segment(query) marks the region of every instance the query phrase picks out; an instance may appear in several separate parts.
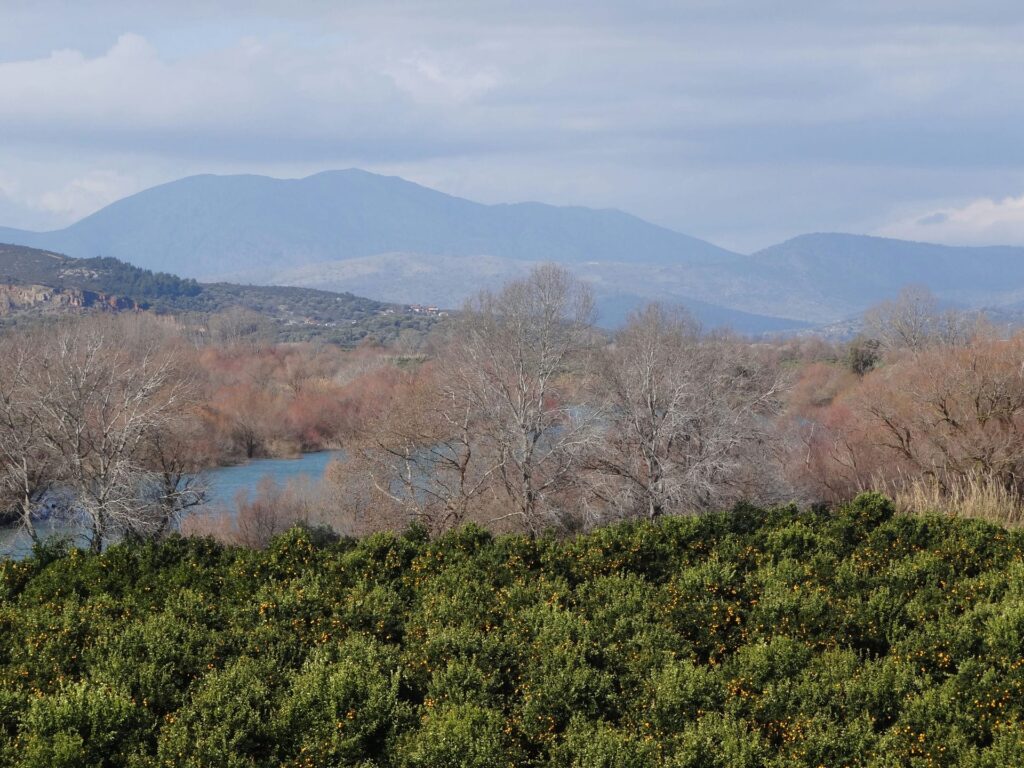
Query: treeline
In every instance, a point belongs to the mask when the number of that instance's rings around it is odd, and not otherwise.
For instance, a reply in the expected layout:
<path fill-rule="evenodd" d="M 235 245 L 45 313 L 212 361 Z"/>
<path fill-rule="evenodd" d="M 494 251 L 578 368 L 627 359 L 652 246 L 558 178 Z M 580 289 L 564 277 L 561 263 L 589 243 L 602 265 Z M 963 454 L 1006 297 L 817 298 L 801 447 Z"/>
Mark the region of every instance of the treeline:
<path fill-rule="evenodd" d="M 339 505 L 346 506 L 347 530 L 363 532 L 417 522 L 437 533 L 469 520 L 500 529 L 575 531 L 618 520 L 721 509 L 741 500 L 768 503 L 787 501 L 841 503 L 864 491 L 884 491 L 907 510 L 928 509 L 1016 524 L 1024 505 L 1024 336 L 999 333 L 980 317 L 944 310 L 928 292 L 912 288 L 867 313 L 861 336 L 841 346 L 810 338 L 755 342 L 725 334 L 704 333 L 686 313 L 654 304 L 634 314 L 624 328 L 609 337 L 594 332 L 587 290 L 557 268 L 547 267 L 466 308 L 430 362 L 406 373 L 349 447 L 349 461 L 334 466 L 329 476 Z"/>
<path fill-rule="evenodd" d="M 97 548 L 109 535 L 162 536 L 202 495 L 194 473 L 204 468 L 260 456 L 285 456 L 326 448 L 344 448 L 346 459 L 332 464 L 321 489 L 264 488 L 265 495 L 240 505 L 239 523 L 252 533 L 194 529 L 258 547 L 296 522 L 326 525 L 348 536 L 418 524 L 435 536 L 471 521 L 494 531 L 570 534 L 617 521 L 719 510 L 738 503 L 842 502 L 863 491 L 884 491 L 906 510 L 930 509 L 1015 524 L 1024 508 L 1024 336 L 999 335 L 977 318 L 941 310 L 927 293 L 914 289 L 868 313 L 863 336 L 842 346 L 811 338 L 756 342 L 727 334 L 703 332 L 686 312 L 654 304 L 643 309 L 611 336 L 595 328 L 590 291 L 559 267 L 544 266 L 495 293 L 485 293 L 417 344 L 365 345 L 347 351 L 330 344 L 274 344 L 267 340 L 260 315 L 242 311 L 216 316 L 199 335 L 186 323 L 146 316 L 97 318 L 12 332 L 0 339 L 0 454 L 0 509 L 30 528 L 44 502 L 66 493 L 88 521 Z"/>
<path fill-rule="evenodd" d="M 110 257 L 95 257 L 74 262 L 75 272 L 82 273 L 93 271 L 100 273 L 102 277 L 97 287 L 107 293 L 129 297 L 140 302 L 162 299 L 171 299 L 197 296 L 203 289 L 195 279 L 184 279 L 171 274 L 143 269 Z"/>
<path fill-rule="evenodd" d="M 723 508 L 740 499 L 775 500 L 782 495 L 772 464 L 776 447 L 774 423 L 784 407 L 784 376 L 758 348 L 738 338 L 704 335 L 687 314 L 655 305 L 637 314 L 611 341 L 595 329 L 590 291 L 557 266 L 544 266 L 495 294 L 485 293 L 460 313 L 429 363 L 410 371 L 397 381 L 347 449 L 349 459 L 332 467 L 329 480 L 353 530 L 361 532 L 417 522 L 436 534 L 470 521 L 536 535 L 545 530 L 576 531 L 621 519 Z"/>
<path fill-rule="evenodd" d="M 8 332 L 0 340 L 0 511 L 35 538 L 38 520 L 55 514 L 82 522 L 85 536 L 95 550 L 114 538 L 157 538 L 175 529 L 182 514 L 204 501 L 202 470 L 259 456 L 289 455 L 336 446 L 354 431 L 365 405 L 352 387 L 357 378 L 364 385 L 397 369 L 383 351 L 375 349 L 348 351 L 330 346 L 264 344 L 258 336 L 242 336 L 218 345 L 196 344 L 175 322 L 146 315 L 92 317 Z"/>
<path fill-rule="evenodd" d="M 827 766 L 962 766 L 996 768 L 1024 764 L 1024 608 L 1024 538 L 981 522 L 899 516 L 878 496 L 832 511 L 738 507 L 730 513 L 619 525 L 569 539 L 494 536 L 472 526 L 430 541 L 423 530 L 342 541 L 295 529 L 260 552 L 179 538 L 92 554 L 41 549 L 33 560 L 0 563 L 0 765 L 14 768 L 276 766 L 643 768 L 789 768 Z"/>

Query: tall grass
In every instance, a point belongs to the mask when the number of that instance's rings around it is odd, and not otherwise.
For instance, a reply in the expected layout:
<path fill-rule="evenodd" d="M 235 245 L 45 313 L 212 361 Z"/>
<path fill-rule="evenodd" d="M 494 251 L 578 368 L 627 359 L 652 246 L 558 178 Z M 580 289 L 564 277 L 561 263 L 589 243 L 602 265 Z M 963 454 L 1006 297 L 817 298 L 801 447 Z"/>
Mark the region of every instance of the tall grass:
<path fill-rule="evenodd" d="M 1024 496 L 1018 491 L 1010 489 L 993 477 L 979 472 L 949 477 L 942 487 L 934 481 L 919 477 L 900 483 L 888 483 L 889 488 L 879 488 L 890 495 L 899 511 L 905 514 L 918 514 L 937 513 L 952 517 L 974 518 L 1009 527 L 1024 525 Z"/>

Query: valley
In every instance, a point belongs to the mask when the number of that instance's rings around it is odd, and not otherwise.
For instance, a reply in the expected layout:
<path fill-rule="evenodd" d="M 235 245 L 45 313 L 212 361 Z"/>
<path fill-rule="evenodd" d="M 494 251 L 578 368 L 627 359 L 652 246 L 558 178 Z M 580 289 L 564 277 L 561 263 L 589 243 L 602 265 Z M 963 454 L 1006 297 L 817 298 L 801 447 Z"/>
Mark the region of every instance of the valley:
<path fill-rule="evenodd" d="M 1024 4 L 1004 2 L 453 2 L 449 0 L 198 2 L 0 0 L 0 768 L 1005 768 L 1024 765 L 1024 154 L 1021 141 Z"/>

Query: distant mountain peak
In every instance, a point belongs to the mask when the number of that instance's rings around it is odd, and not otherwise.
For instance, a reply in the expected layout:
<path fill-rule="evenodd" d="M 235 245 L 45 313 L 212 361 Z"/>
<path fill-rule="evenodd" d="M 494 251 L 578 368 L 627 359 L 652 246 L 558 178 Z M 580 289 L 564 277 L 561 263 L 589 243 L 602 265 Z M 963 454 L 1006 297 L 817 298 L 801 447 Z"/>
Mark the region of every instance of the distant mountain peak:
<path fill-rule="evenodd" d="M 648 261 L 672 264 L 736 256 L 709 243 L 659 227 L 618 211 L 602 211 L 579 207 L 563 208 L 532 202 L 508 205 L 483 205 L 399 178 L 351 168 L 326 171 L 299 179 L 280 179 L 251 175 L 196 175 L 148 189 L 123 199 L 62 230 L 44 233 L 6 232 L 6 238 L 79 256 L 110 255 L 150 269 L 173 270 L 186 276 L 203 277 L 240 269 L 264 267 L 282 268 L 396 252 L 432 254 L 489 255 L 522 260 L 572 262 L 599 260 L 631 261 L 641 254 Z"/>
<path fill-rule="evenodd" d="M 221 279 L 348 291 L 388 301 L 456 306 L 482 287 L 494 287 L 544 261 L 562 263 L 591 284 L 605 313 L 619 318 L 628 308 L 651 299 L 686 304 L 712 323 L 733 322 L 746 329 L 840 321 L 856 315 L 910 283 L 925 284 L 941 298 L 965 307 L 1006 306 L 1024 300 L 1024 247 L 957 248 L 846 233 L 815 232 L 801 235 L 747 256 L 643 220 L 621 210 L 552 205 L 536 202 L 481 204 L 400 178 L 348 167 L 290 180 L 256 175 L 197 175 L 164 184 L 122 199 L 64 229 L 39 233 L 0 229 L 1 240 L 81 257 L 110 256 L 148 269 L 201 279 Z"/>

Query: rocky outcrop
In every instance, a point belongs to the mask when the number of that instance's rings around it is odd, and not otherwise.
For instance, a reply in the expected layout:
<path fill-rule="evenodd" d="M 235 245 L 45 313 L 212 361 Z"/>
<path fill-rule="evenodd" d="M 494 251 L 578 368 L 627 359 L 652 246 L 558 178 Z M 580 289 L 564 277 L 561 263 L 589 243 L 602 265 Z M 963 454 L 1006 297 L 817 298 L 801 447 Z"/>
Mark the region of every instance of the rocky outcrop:
<path fill-rule="evenodd" d="M 141 305 L 129 298 L 74 288 L 55 288 L 50 286 L 17 284 L 0 284 L 0 317 L 22 312 L 45 312 L 89 309 L 106 312 L 137 311 L 143 309 Z"/>

